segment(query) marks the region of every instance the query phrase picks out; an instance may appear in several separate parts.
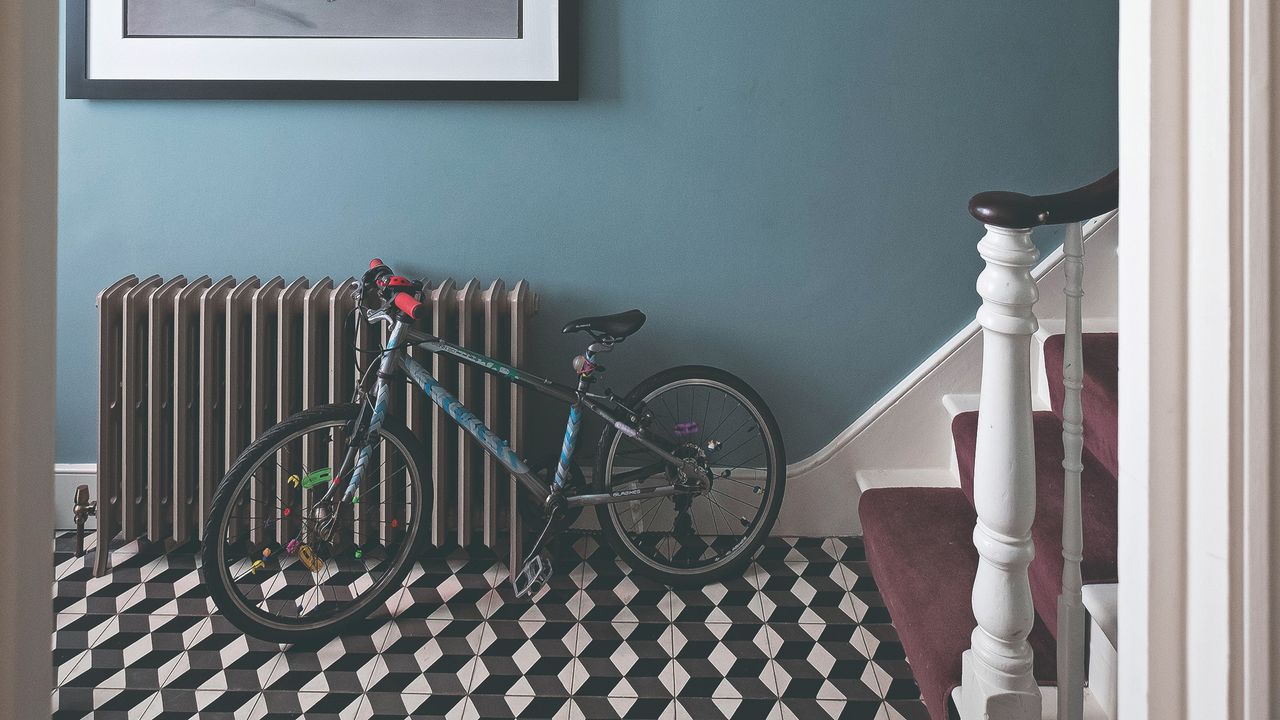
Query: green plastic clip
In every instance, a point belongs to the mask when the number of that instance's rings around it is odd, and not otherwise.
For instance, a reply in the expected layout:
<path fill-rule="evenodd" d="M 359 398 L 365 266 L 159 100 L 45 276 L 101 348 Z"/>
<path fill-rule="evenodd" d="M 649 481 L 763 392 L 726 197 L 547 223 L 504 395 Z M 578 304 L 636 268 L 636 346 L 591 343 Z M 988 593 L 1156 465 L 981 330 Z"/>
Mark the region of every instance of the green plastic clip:
<path fill-rule="evenodd" d="M 328 483 L 332 480 L 332 468 L 324 468 L 310 473 L 303 477 L 301 481 L 302 487 L 309 489 L 317 485 Z"/>

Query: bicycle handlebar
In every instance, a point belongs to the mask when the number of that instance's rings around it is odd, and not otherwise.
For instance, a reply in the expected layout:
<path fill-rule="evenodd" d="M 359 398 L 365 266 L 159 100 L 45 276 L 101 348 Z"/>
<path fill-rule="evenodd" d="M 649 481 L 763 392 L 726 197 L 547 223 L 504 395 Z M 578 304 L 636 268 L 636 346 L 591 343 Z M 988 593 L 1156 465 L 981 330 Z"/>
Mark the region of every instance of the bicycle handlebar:
<path fill-rule="evenodd" d="M 416 314 L 423 304 L 409 293 L 404 292 L 400 292 L 395 295 L 394 303 L 397 308 L 411 319 L 416 319 Z"/>
<path fill-rule="evenodd" d="M 416 314 L 424 304 L 416 298 L 416 294 L 421 288 L 421 283 L 416 283 L 404 277 L 395 275 L 390 268 L 380 258 L 373 258 L 362 280 L 362 293 L 376 288 L 383 302 L 383 309 L 391 305 L 411 319 L 416 319 Z"/>

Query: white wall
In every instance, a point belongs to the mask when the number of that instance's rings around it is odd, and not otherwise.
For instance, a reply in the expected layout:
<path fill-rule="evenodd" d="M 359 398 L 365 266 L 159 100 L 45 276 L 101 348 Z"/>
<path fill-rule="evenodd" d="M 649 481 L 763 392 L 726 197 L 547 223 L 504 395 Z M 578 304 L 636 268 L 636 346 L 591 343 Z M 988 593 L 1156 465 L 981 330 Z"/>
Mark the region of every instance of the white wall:
<path fill-rule="evenodd" d="M 45 0 L 0 0 L 0 720 L 15 720 L 48 717 L 53 664 L 50 652 L 52 555 L 51 551 L 53 434 L 54 300 L 55 289 L 58 3 Z"/>

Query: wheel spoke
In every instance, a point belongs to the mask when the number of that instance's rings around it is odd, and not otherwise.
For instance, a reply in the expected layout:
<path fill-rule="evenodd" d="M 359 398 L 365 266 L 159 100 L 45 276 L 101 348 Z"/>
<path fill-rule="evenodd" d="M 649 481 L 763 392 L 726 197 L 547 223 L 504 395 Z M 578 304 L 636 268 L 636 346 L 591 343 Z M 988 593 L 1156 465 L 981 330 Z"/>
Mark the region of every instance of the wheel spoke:
<path fill-rule="evenodd" d="M 766 418 L 744 394 L 723 383 L 695 377 L 670 382 L 640 399 L 637 406 L 649 409 L 652 432 L 674 441 L 670 453 L 708 473 L 711 485 L 686 493 L 611 505 L 607 510 L 625 545 L 646 562 L 659 569 L 704 572 L 732 561 L 764 537 L 760 521 L 766 506 L 778 500 L 768 491 L 775 479 L 772 472 L 777 443 L 765 433 Z M 608 478 L 607 490 L 632 489 L 665 468 L 667 477 L 674 480 L 674 468 L 668 463 L 649 464 L 644 458 L 652 456 L 618 433 L 609 449 L 605 466 Z M 744 477 L 735 477 L 734 472 L 745 470 Z"/>
<path fill-rule="evenodd" d="M 413 560 L 408 554 L 417 524 L 421 524 L 423 498 L 416 470 L 404 442 L 385 430 L 375 439 L 379 461 L 366 471 L 374 481 L 360 488 L 370 502 L 358 504 L 342 502 L 338 492 L 327 502 L 318 501 L 330 488 L 293 489 L 282 481 L 300 467 L 303 478 L 309 473 L 305 459 L 330 458 L 335 434 L 351 422 L 346 419 L 301 429 L 261 454 L 261 461 L 242 476 L 227 503 L 221 538 L 222 578 L 232 602 L 249 616 L 270 627 L 309 627 L 364 606 L 388 586 L 387 579 Z M 353 532 L 358 519 L 368 527 L 397 527 L 399 539 L 384 546 Z M 286 503 L 279 488 L 287 488 L 294 501 Z M 311 448 L 308 453 L 298 452 L 299 447 Z"/>

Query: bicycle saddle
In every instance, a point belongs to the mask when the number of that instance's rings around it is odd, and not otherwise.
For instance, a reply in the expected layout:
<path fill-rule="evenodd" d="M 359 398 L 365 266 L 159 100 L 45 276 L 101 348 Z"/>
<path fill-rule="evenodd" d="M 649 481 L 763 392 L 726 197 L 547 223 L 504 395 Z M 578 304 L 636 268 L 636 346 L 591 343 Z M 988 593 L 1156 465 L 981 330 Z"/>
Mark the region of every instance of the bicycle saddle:
<path fill-rule="evenodd" d="M 646 319 L 644 313 L 637 309 L 609 315 L 585 317 L 573 320 L 564 326 L 561 333 L 587 332 L 594 336 L 621 340 L 638 331 L 643 325 Z"/>

